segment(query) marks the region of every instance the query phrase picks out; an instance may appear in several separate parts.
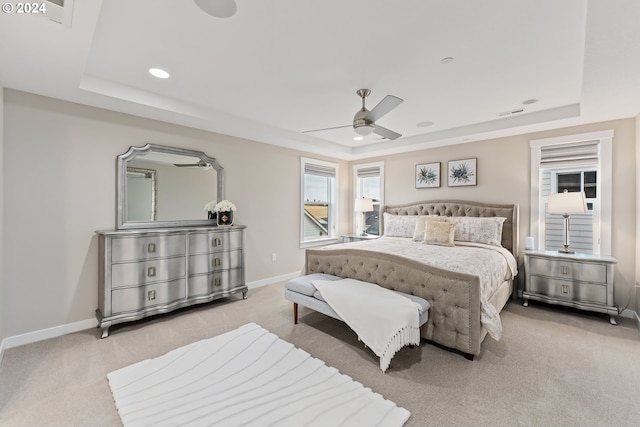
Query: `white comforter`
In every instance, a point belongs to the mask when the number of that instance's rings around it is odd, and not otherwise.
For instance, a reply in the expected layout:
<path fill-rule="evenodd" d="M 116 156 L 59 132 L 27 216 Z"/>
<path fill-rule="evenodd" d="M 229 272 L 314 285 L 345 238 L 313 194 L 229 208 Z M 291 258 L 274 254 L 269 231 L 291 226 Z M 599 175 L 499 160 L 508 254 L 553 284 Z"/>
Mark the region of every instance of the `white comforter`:
<path fill-rule="evenodd" d="M 480 286 L 481 321 L 492 338 L 499 340 L 501 336 L 502 327 L 498 310 L 488 300 L 505 280 L 512 280 L 517 273 L 517 263 L 513 255 L 506 248 L 474 243 L 456 242 L 454 247 L 430 245 L 413 241 L 409 238 L 383 236 L 379 239 L 339 244 L 328 246 L 322 249 L 329 250 L 346 248 L 353 249 L 362 249 L 398 255 L 430 265 L 452 271 L 479 276 Z"/>

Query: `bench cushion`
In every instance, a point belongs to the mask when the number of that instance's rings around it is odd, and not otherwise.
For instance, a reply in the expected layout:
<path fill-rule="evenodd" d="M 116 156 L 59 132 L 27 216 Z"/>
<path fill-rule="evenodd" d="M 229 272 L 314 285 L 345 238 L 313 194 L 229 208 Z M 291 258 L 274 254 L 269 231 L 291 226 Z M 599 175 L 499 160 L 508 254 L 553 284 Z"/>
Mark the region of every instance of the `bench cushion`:
<path fill-rule="evenodd" d="M 312 283 L 313 280 L 342 280 L 342 278 L 336 276 L 323 273 L 312 273 L 314 274 L 305 275 L 298 277 L 289 281 L 285 284 L 285 288 L 290 291 L 296 292 L 314 298 L 319 301 L 326 302 L 322 297 L 322 296 Z M 398 294 L 402 295 L 417 303 L 421 306 L 423 314 L 427 314 L 431 304 L 426 300 L 418 296 L 397 291 L 393 291 Z"/>

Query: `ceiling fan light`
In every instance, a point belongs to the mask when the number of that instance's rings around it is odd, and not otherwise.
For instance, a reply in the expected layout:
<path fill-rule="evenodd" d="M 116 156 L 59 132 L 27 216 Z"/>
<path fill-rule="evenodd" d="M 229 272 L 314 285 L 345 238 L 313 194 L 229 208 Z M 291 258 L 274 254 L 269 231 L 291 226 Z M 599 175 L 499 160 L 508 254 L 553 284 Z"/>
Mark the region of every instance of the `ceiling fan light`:
<path fill-rule="evenodd" d="M 371 124 L 366 124 L 355 127 L 354 125 L 354 129 L 356 133 L 362 136 L 367 136 L 371 134 L 374 130 L 374 126 Z"/>

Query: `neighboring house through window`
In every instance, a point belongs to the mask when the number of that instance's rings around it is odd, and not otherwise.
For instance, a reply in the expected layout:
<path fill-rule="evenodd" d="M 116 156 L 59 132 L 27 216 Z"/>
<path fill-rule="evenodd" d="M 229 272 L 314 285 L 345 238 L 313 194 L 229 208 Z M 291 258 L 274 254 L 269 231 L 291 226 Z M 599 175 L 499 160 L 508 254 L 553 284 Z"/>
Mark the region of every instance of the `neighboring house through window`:
<path fill-rule="evenodd" d="M 611 254 L 611 239 L 612 145 L 613 131 L 605 131 L 591 133 L 531 141 L 531 234 L 538 242 L 537 249 L 554 250 L 562 249 L 564 237 L 563 215 L 547 213 L 547 201 L 549 193 L 572 192 L 584 191 L 587 201 L 587 213 L 570 215 L 570 247 L 579 253 Z"/>
<path fill-rule="evenodd" d="M 328 240 L 336 239 L 337 209 L 337 188 L 338 164 L 329 162 L 301 157 L 301 166 L 302 209 L 301 216 L 301 246 L 312 246 L 318 244 L 326 244 Z"/>
<path fill-rule="evenodd" d="M 380 235 L 380 209 L 383 203 L 384 163 L 383 161 L 365 164 L 353 165 L 354 199 L 363 198 L 372 198 L 374 211 L 364 213 L 365 232 L 370 235 Z M 360 213 L 354 214 L 353 230 L 357 230 L 357 224 L 362 221 L 362 217 Z"/>

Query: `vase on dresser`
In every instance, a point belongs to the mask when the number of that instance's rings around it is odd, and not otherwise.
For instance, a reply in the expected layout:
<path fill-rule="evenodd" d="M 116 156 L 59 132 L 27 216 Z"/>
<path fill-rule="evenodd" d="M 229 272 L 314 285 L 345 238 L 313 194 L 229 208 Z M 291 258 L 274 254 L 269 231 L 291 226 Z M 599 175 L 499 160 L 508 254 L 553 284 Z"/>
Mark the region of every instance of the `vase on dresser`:
<path fill-rule="evenodd" d="M 217 212 L 213 211 L 208 211 L 208 219 L 211 220 L 215 221 L 217 225 Z"/>
<path fill-rule="evenodd" d="M 217 217 L 217 224 L 220 225 L 233 225 L 233 212 L 231 211 L 219 211 Z"/>

